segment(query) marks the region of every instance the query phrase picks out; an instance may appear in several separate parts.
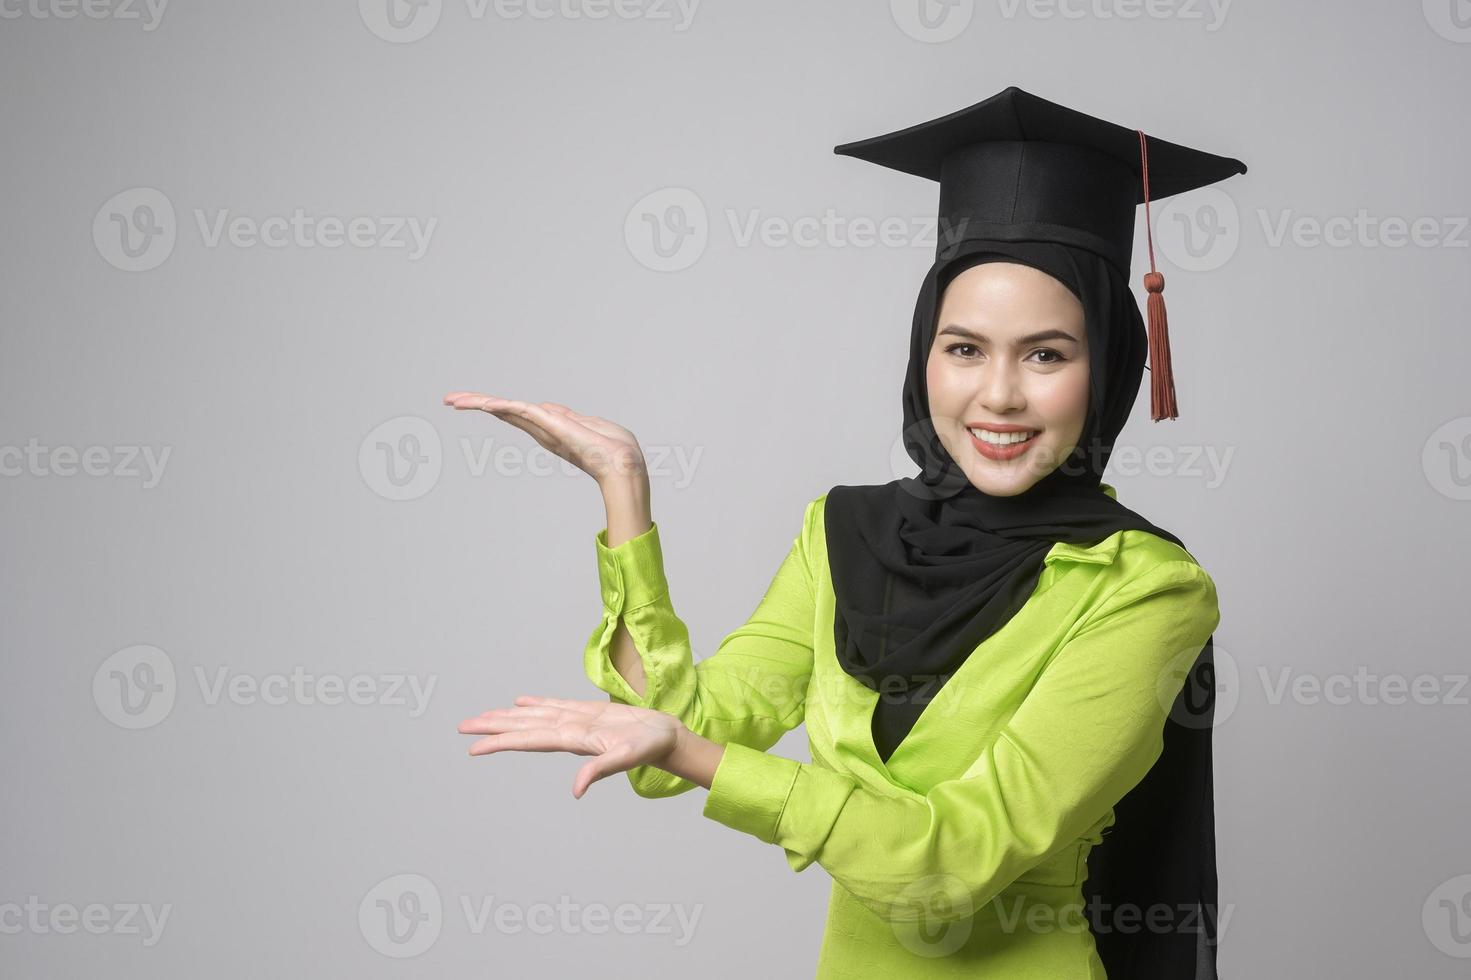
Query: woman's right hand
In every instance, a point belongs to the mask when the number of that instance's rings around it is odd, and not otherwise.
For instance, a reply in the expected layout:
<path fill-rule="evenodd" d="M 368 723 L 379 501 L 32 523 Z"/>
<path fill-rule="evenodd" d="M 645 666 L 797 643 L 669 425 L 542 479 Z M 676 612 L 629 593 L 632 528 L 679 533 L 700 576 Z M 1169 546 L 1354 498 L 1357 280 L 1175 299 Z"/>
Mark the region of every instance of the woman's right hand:
<path fill-rule="evenodd" d="M 590 785 L 597 780 L 644 765 L 667 766 L 686 736 L 693 738 L 678 718 L 655 710 L 605 701 L 576 700 L 520 695 L 513 707 L 492 709 L 458 724 L 459 733 L 481 736 L 468 750 L 472 757 L 505 751 L 566 752 L 595 757 L 580 768 L 574 779 L 573 796 L 580 799 Z M 718 761 L 719 747 L 704 741 L 698 761 L 680 762 L 681 776 L 685 766 L 708 788 Z"/>
<path fill-rule="evenodd" d="M 553 402 L 532 403 L 479 393 L 459 391 L 446 394 L 443 402 L 459 410 L 478 410 L 487 412 L 529 433 L 541 446 L 587 473 L 604 488 L 621 481 L 646 479 L 647 473 L 645 457 L 634 434 L 624 427 L 603 418 L 579 414 L 566 406 Z"/>

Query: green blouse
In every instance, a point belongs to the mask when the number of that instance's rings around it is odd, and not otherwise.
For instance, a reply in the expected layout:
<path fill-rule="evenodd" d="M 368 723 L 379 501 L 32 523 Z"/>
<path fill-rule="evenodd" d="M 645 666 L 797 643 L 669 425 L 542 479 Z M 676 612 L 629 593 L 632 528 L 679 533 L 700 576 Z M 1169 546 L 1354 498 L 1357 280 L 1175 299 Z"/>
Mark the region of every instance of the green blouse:
<path fill-rule="evenodd" d="M 674 714 L 693 732 L 725 745 L 702 814 L 782 849 L 793 872 L 818 862 L 833 879 L 817 974 L 818 979 L 895 975 L 1063 980 L 1106 977 L 1081 907 L 1088 852 L 1114 820 L 1113 805 L 1141 780 L 1162 752 L 1165 716 L 1219 617 L 1214 582 L 1185 549 L 1145 531 L 1121 530 L 1090 546 L 1054 543 L 1032 597 L 1014 617 L 981 644 L 938 692 L 886 764 L 876 754 L 869 726 L 878 693 L 843 671 L 834 653 L 834 595 L 824 542 L 824 494 L 807 504 L 803 525 L 751 618 L 722 641 L 715 653 L 694 663 L 687 629 L 673 609 L 656 526 L 610 549 L 604 527 L 595 537 L 603 611 L 583 655 L 587 676 L 614 701 Z M 640 698 L 612 665 L 608 651 L 620 616 L 641 655 L 648 685 Z M 644 765 L 627 773 L 636 794 L 652 798 L 684 793 L 696 784 Z M 784 733 L 805 722 L 812 763 L 766 754 Z"/>

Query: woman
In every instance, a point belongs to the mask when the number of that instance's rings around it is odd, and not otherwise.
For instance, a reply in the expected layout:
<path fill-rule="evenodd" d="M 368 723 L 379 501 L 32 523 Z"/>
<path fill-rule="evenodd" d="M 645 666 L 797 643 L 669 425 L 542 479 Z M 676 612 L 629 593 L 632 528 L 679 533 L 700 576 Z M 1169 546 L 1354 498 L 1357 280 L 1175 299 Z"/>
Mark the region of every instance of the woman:
<path fill-rule="evenodd" d="M 594 757 L 577 772 L 572 793 L 622 771 L 640 796 L 663 797 L 705 786 L 704 816 L 780 847 L 795 872 L 819 862 L 834 878 L 818 977 L 889 976 L 1047 978 L 1215 978 L 1215 875 L 1209 765 L 1209 689 L 1202 707 L 1184 678 L 1210 663 L 1210 637 L 1219 619 L 1214 583 L 1175 537 L 1119 504 L 1101 473 L 1143 378 L 1146 342 L 1162 340 L 1163 311 L 1152 309 L 1150 338 L 1126 283 L 1134 192 L 1124 184 L 1149 172 L 1119 166 L 1118 128 L 1011 88 L 965 111 L 838 150 L 941 181 L 941 217 L 963 231 L 942 243 L 916 304 L 904 392 L 904 441 L 921 474 L 875 486 L 838 486 L 810 501 L 791 547 L 751 619 L 696 664 L 684 625 L 674 613 L 638 441 L 622 426 L 563 407 L 457 391 L 445 403 L 494 413 L 594 476 L 603 491 L 608 526 L 595 537 L 604 612 L 585 650 L 585 671 L 609 702 L 525 696 L 460 724 L 474 756 L 509 750 L 566 751 Z M 813 762 L 805 765 L 764 752 L 797 724 L 806 724 Z M 1140 152 L 1199 164 L 1204 155 L 1138 135 Z M 1208 181 L 1202 168 L 1163 168 L 1175 190 Z M 1154 343 L 1156 371 L 1168 352 Z"/>

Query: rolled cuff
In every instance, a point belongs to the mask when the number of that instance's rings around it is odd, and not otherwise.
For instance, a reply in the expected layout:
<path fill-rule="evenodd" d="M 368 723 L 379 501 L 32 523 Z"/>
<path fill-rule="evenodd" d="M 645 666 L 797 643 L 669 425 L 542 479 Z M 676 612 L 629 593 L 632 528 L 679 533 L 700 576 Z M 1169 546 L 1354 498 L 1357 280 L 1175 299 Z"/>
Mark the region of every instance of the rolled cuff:
<path fill-rule="evenodd" d="M 728 743 L 715 772 L 702 812 L 704 816 L 769 843 L 776 843 L 778 825 L 800 768 L 800 763 L 736 743 Z"/>
<path fill-rule="evenodd" d="M 602 604 L 613 614 L 636 609 L 663 596 L 668 590 L 657 523 L 652 521 L 648 530 L 613 547 L 607 545 L 607 528 L 600 529 L 595 536 Z"/>

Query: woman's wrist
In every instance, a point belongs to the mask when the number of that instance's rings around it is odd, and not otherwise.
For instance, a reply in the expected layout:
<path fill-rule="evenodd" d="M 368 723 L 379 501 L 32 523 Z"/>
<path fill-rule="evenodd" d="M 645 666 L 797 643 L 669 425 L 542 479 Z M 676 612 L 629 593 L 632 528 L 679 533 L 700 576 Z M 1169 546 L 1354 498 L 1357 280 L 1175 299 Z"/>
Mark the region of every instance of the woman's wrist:
<path fill-rule="evenodd" d="M 675 746 L 658 767 L 674 775 L 709 789 L 712 784 L 715 772 L 723 756 L 725 747 L 691 731 L 682 724 L 677 734 Z"/>
<path fill-rule="evenodd" d="M 649 530 L 652 522 L 649 481 L 645 472 L 639 472 L 606 478 L 600 484 L 605 506 L 608 546 L 614 547 Z"/>

